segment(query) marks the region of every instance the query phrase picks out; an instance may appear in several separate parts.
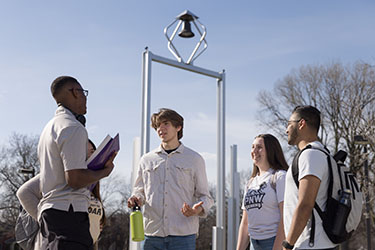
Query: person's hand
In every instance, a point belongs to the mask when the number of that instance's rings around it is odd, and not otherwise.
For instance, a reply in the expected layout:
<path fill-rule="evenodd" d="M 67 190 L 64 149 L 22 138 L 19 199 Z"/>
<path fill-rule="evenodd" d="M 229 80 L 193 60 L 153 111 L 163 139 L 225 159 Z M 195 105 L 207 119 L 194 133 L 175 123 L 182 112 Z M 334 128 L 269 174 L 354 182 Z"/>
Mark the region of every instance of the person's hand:
<path fill-rule="evenodd" d="M 132 196 L 128 199 L 127 204 L 129 208 L 133 208 L 135 205 L 136 202 L 138 206 L 142 206 L 143 204 L 142 200 L 136 197 L 136 196 Z"/>
<path fill-rule="evenodd" d="M 113 161 L 117 154 L 117 152 L 114 152 L 105 164 L 103 169 L 104 169 L 106 173 L 106 177 L 107 176 L 113 171 L 114 165 Z"/>
<path fill-rule="evenodd" d="M 184 203 L 182 208 L 181 209 L 182 214 L 187 217 L 194 216 L 200 214 L 203 210 L 203 206 L 202 208 L 203 202 L 202 200 L 201 202 L 194 204 L 192 208 L 186 203 Z"/>

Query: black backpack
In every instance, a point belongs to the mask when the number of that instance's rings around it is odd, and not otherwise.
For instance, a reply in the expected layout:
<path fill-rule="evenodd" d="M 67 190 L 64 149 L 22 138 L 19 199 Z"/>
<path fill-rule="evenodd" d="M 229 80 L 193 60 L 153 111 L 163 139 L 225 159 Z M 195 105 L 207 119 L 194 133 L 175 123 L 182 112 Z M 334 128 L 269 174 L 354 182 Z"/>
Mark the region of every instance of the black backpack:
<path fill-rule="evenodd" d="M 341 150 L 340 150 L 333 156 L 330 155 L 328 149 L 324 150 L 309 145 L 303 149 L 294 157 L 292 167 L 292 176 L 298 188 L 299 186 L 298 176 L 299 172 L 298 162 L 300 154 L 304 151 L 309 149 L 320 151 L 326 155 L 329 169 L 329 183 L 327 193 L 326 211 L 322 211 L 316 202 L 315 203 L 314 208 L 317 212 L 322 220 L 324 230 L 328 237 L 333 243 L 337 244 L 341 243 L 350 238 L 351 235 L 358 226 L 361 219 L 363 202 L 363 197 L 355 176 L 343 162 L 346 160 L 347 153 Z M 335 233 L 333 229 L 335 219 L 338 214 L 337 212 L 340 205 L 339 199 L 343 190 L 349 190 L 351 191 L 350 201 L 351 207 L 349 214 L 343 218 L 344 222 L 344 227 L 341 234 Z M 315 228 L 315 220 L 314 213 L 312 213 L 312 220 L 309 245 L 314 246 Z"/>

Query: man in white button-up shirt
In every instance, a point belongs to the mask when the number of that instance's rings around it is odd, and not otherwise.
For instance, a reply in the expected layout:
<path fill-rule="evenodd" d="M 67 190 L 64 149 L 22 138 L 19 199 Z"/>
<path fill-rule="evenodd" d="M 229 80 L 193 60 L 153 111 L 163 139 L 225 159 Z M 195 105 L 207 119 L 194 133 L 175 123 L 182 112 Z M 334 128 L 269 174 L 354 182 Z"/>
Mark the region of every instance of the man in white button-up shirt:
<path fill-rule="evenodd" d="M 199 227 L 199 217 L 205 217 L 214 202 L 209 193 L 207 177 L 203 158 L 196 152 L 186 147 L 179 141 L 182 137 L 183 133 L 183 118 L 175 111 L 168 109 L 161 109 L 158 113 L 153 114 L 151 119 L 152 125 L 161 140 L 161 145 L 154 150 L 144 155 L 141 159 L 136 180 L 134 185 L 133 194 L 128 200 L 128 206 L 133 207 L 136 203 L 139 205 L 144 205 L 145 240 L 143 246 L 143 250 L 162 249 L 195 249 L 195 242 Z"/>

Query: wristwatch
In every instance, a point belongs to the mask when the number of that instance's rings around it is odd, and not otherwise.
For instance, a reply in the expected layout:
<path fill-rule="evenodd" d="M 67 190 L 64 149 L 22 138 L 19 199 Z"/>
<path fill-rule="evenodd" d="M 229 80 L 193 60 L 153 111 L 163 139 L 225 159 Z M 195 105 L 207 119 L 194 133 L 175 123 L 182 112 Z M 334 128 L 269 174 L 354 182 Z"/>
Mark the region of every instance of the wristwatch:
<path fill-rule="evenodd" d="M 285 239 L 282 243 L 282 246 L 287 249 L 293 249 L 294 247 L 294 245 L 292 245 L 287 241 Z"/>

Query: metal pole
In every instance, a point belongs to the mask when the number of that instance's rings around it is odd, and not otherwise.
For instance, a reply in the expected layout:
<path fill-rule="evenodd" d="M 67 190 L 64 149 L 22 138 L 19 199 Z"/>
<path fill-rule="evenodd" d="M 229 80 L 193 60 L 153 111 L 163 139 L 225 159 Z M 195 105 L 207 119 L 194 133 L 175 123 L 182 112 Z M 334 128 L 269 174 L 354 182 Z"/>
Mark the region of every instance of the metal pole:
<path fill-rule="evenodd" d="M 368 144 L 364 145 L 364 153 L 365 157 L 364 164 L 365 184 L 366 188 L 365 198 L 366 204 L 366 212 L 365 216 L 366 220 L 367 242 L 368 247 L 367 248 L 368 250 L 372 250 L 371 241 L 371 226 L 370 211 L 370 207 L 369 188 L 369 178 L 367 152 L 367 145 Z"/>
<path fill-rule="evenodd" d="M 185 70 L 204 75 L 218 79 L 221 79 L 222 75 L 221 73 L 206 69 L 194 65 L 188 64 L 190 65 L 180 62 L 167 58 L 154 54 L 150 52 L 152 56 L 152 61 L 160 63 L 167 65 Z"/>
<path fill-rule="evenodd" d="M 218 140 L 217 151 L 217 165 L 218 163 L 217 171 L 218 169 L 217 176 L 218 180 L 217 191 L 217 216 L 216 221 L 217 227 L 221 228 L 224 236 L 226 235 L 225 224 L 225 121 L 225 73 L 224 71 L 220 74 L 223 76 L 219 79 L 217 81 L 218 88 L 217 89 L 218 98 L 217 109 L 218 123 L 217 136 Z M 222 237 L 221 242 L 218 249 L 226 249 L 225 237 Z"/>
<path fill-rule="evenodd" d="M 137 175 L 139 163 L 141 157 L 140 152 L 141 147 L 140 146 L 140 139 L 139 137 L 135 137 L 133 143 L 133 160 L 132 165 L 133 165 L 132 169 L 131 178 L 131 186 L 134 187 L 134 185 Z M 131 236 L 130 232 L 129 234 L 129 250 L 140 250 L 140 246 L 141 246 L 139 242 L 132 241 Z M 130 231 L 131 233 L 130 225 L 129 223 L 129 233 Z"/>
<path fill-rule="evenodd" d="M 145 52 L 143 52 L 142 71 L 142 111 L 141 124 L 142 122 L 141 131 L 141 156 L 149 151 L 149 146 L 150 128 L 149 124 L 150 118 L 150 114 L 151 92 L 151 63 L 152 61 L 151 56 L 151 52 L 149 52 L 147 46 Z"/>
<path fill-rule="evenodd" d="M 223 228 L 215 226 L 213 226 L 212 237 L 212 250 L 215 250 L 224 249 L 222 243 L 222 239 L 226 236 L 223 233 Z"/>
<path fill-rule="evenodd" d="M 237 224 L 237 216 L 238 218 L 237 209 L 237 201 L 239 196 L 240 195 L 236 193 L 237 189 L 236 186 L 238 185 L 236 180 L 238 175 L 237 170 L 237 145 L 233 145 L 229 148 L 231 149 L 231 153 L 230 180 L 230 197 L 228 200 L 228 239 L 227 250 L 234 250 L 236 247 L 236 239 L 238 227 Z"/>
<path fill-rule="evenodd" d="M 235 150 L 233 163 L 234 167 L 233 186 L 234 210 L 233 208 L 234 214 L 234 227 L 233 231 L 234 237 L 234 242 L 233 249 L 236 249 L 236 245 L 238 236 L 239 225 L 240 221 L 240 175 L 238 171 L 237 170 L 237 145 L 233 145 L 235 146 Z"/>
<path fill-rule="evenodd" d="M 143 52 L 142 97 L 142 120 L 140 154 L 141 156 L 149 151 L 149 146 L 150 128 L 149 124 L 150 116 L 151 90 L 151 65 L 152 61 L 168 65 L 174 67 L 212 77 L 217 79 L 217 150 L 217 185 L 216 189 L 217 201 L 217 206 L 216 225 L 213 229 L 213 233 L 216 237 L 213 237 L 213 249 L 222 250 L 226 249 L 225 238 L 226 238 L 225 221 L 225 74 L 224 69 L 221 73 L 191 65 L 190 65 L 153 54 L 146 48 L 146 52 Z"/>
<path fill-rule="evenodd" d="M 221 82 L 220 94 L 221 98 L 221 105 L 220 103 L 221 109 L 221 115 L 219 119 L 221 124 L 221 164 L 222 183 L 221 181 L 222 189 L 222 202 L 223 200 L 222 209 L 222 218 L 223 224 L 222 222 L 223 232 L 223 241 L 222 250 L 226 249 L 226 220 L 225 209 L 226 205 L 225 192 L 225 73 L 223 69 L 222 73 Z"/>

